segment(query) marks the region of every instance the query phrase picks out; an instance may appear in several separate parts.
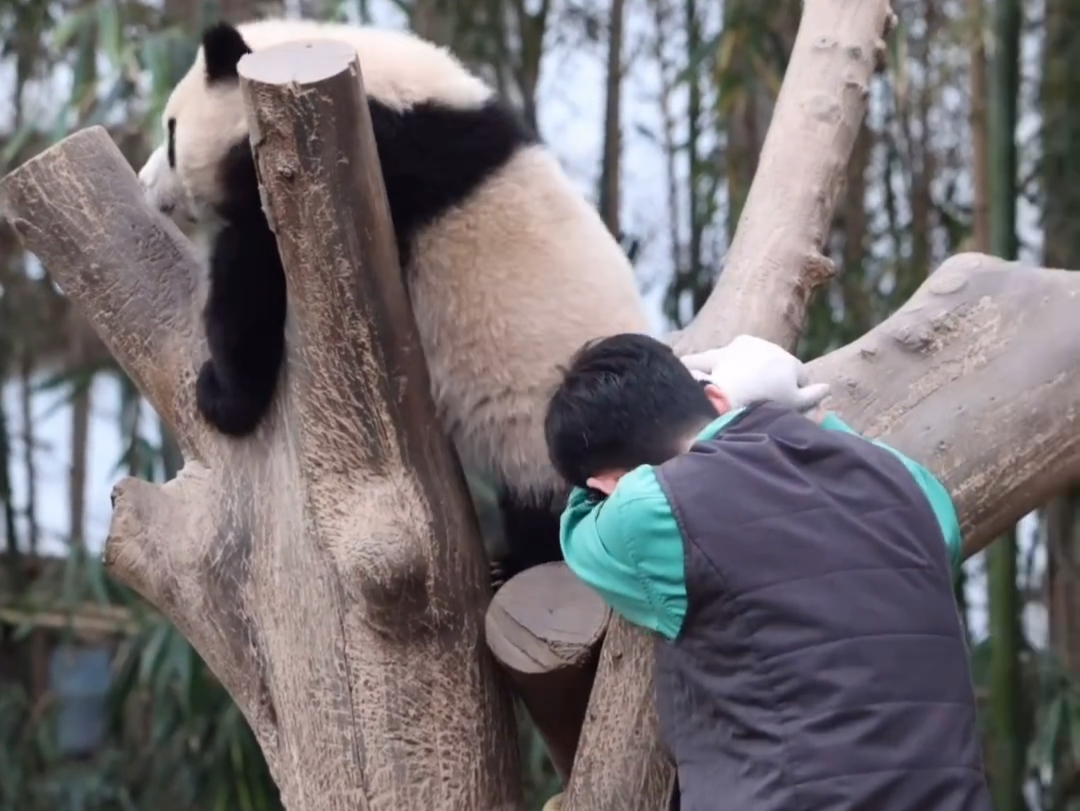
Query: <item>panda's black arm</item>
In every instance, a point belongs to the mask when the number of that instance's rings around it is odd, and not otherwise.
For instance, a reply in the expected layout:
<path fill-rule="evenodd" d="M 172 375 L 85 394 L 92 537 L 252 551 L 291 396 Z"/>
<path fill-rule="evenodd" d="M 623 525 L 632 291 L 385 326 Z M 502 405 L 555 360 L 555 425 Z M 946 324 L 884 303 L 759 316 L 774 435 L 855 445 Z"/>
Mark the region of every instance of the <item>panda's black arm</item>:
<path fill-rule="evenodd" d="M 286 313 L 286 291 L 284 273 L 275 238 L 263 215 L 259 212 L 228 223 L 216 237 L 211 255 L 209 288 L 204 315 L 210 358 L 200 369 L 196 386 L 196 400 L 200 412 L 219 432 L 242 437 L 254 430 L 264 416 L 272 402 L 284 354 L 284 329 Z"/>

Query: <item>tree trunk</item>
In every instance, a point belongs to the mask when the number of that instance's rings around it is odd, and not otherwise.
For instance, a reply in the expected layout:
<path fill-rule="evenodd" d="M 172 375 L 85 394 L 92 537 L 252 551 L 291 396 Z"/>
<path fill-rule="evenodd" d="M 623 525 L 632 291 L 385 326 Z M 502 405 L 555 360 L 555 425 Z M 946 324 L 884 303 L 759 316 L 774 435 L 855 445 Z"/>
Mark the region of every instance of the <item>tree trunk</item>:
<path fill-rule="evenodd" d="M 69 487 L 69 531 L 68 542 L 72 548 L 83 549 L 85 544 L 87 464 L 92 399 L 91 395 L 92 373 L 88 368 L 88 354 L 85 350 L 87 332 L 79 317 L 74 314 L 70 321 L 70 348 L 69 357 L 70 371 L 74 378 L 74 389 L 71 401 L 71 435 L 70 450 L 71 456 L 68 481 Z"/>
<path fill-rule="evenodd" d="M 974 250 L 982 252 L 990 252 L 988 127 L 987 112 L 987 76 L 985 38 L 985 15 L 984 0 L 968 0 L 971 27 L 970 72 L 971 76 L 970 111 L 970 125 L 972 137 L 973 185 L 973 226 Z"/>
<path fill-rule="evenodd" d="M 37 439 L 34 429 L 33 400 L 33 388 L 34 358 L 32 348 L 28 345 L 23 345 L 20 352 L 20 380 L 19 395 L 23 450 L 23 467 L 27 490 L 25 512 L 27 520 L 27 554 L 32 558 L 38 554 L 40 536 L 37 512 L 37 473 L 36 458 Z"/>
<path fill-rule="evenodd" d="M 1060 263 L 1065 267 L 1080 268 L 1080 162 L 1075 158 L 1080 152 L 1080 108 L 1076 103 L 1080 88 L 1080 6 L 1070 0 L 1048 0 L 1045 13 L 1045 38 L 1041 94 L 1044 209 L 1044 262 Z M 1080 487 L 1072 487 L 1052 501 L 1045 511 L 1047 550 L 1047 599 L 1052 650 L 1075 679 L 1080 677 Z M 1055 780 L 1059 788 L 1068 788 L 1068 772 Z M 1066 756 L 1066 763 L 1071 760 L 1075 771 L 1076 756 Z"/>
<path fill-rule="evenodd" d="M 117 358 L 177 437 L 187 464 L 176 478 L 161 487 L 128 477 L 114 488 L 114 516 L 104 555 L 107 569 L 161 609 L 188 638 L 243 710 L 290 811 L 353 811 L 359 809 L 520 809 L 520 767 L 509 694 L 480 638 L 491 588 L 462 473 L 436 417 L 423 357 L 398 268 L 395 244 L 354 49 L 329 41 L 309 48 L 305 42 L 256 52 L 241 62 L 249 124 L 268 211 L 287 268 L 289 365 L 275 406 L 253 438 L 239 442 L 215 433 L 195 415 L 192 380 L 204 347 L 198 320 L 196 258 L 178 230 L 146 206 L 136 177 L 101 127 L 79 132 L 20 168 L 0 186 L 6 215 L 58 284 L 84 308 Z"/>
<path fill-rule="evenodd" d="M 599 211 L 610 233 L 617 239 L 621 238 L 620 210 L 621 200 L 620 188 L 621 120 L 622 53 L 624 0 L 611 0 L 610 13 L 604 125 L 604 138 L 599 200 Z"/>

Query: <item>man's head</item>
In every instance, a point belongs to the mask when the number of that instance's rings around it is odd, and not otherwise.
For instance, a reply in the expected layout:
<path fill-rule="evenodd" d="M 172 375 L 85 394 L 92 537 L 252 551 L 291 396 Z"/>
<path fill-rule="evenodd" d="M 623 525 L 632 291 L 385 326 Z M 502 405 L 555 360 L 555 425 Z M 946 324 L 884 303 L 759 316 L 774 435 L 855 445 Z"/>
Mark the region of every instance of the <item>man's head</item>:
<path fill-rule="evenodd" d="M 622 474 L 642 464 L 658 465 L 688 449 L 697 433 L 715 418 L 729 410 L 729 403 L 717 387 L 700 383 L 667 345 L 641 334 L 621 334 L 587 343 L 574 356 L 549 404 L 545 422 L 547 445 L 553 465 L 571 483 L 610 494 Z"/>

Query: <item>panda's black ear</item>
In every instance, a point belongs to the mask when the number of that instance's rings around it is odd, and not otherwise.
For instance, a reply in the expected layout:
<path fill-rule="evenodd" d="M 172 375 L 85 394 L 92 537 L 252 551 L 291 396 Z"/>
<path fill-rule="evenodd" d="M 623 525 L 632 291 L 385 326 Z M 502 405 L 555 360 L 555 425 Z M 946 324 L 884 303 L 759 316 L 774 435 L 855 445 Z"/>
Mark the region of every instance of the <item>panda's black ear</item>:
<path fill-rule="evenodd" d="M 202 42 L 206 69 L 207 83 L 213 83 L 221 81 L 238 79 L 238 63 L 241 57 L 252 51 L 237 28 L 226 22 L 220 22 L 204 30 Z"/>

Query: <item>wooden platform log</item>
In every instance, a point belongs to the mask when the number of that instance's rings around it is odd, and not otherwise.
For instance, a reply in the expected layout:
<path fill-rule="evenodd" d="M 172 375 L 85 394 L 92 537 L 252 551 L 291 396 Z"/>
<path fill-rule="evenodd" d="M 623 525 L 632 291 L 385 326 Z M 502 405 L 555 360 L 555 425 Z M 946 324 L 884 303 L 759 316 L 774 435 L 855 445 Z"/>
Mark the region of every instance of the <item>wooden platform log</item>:
<path fill-rule="evenodd" d="M 436 810 L 520 811 L 520 761 L 509 692 L 480 636 L 491 589 L 475 519 L 459 466 L 437 419 L 414 323 L 405 296 L 355 51 L 330 42 L 267 49 L 243 58 L 240 68 L 266 206 L 275 225 L 289 288 L 288 364 L 272 411 L 254 435 L 241 441 L 223 437 L 194 415 L 190 390 L 205 349 L 196 312 L 197 270 L 181 234 L 145 206 L 134 174 L 99 127 L 77 133 L 9 175 L 0 186 L 5 211 L 55 280 L 72 296 L 183 442 L 187 463 L 177 478 L 162 486 L 127 478 L 114 488 L 114 515 L 105 553 L 106 568 L 161 609 L 195 646 L 250 721 L 289 811 Z"/>
<path fill-rule="evenodd" d="M 611 613 L 597 594 L 573 575 L 564 563 L 549 563 L 524 571 L 507 582 L 496 594 L 488 608 L 486 619 L 486 638 L 493 655 L 512 680 L 519 695 L 544 740 L 555 768 L 565 782 L 569 777 L 595 674 L 602 638 Z"/>

